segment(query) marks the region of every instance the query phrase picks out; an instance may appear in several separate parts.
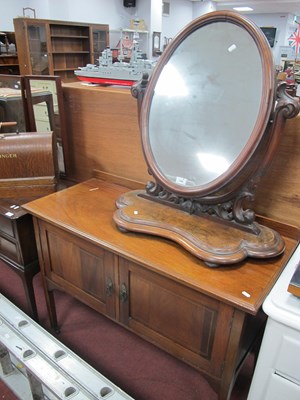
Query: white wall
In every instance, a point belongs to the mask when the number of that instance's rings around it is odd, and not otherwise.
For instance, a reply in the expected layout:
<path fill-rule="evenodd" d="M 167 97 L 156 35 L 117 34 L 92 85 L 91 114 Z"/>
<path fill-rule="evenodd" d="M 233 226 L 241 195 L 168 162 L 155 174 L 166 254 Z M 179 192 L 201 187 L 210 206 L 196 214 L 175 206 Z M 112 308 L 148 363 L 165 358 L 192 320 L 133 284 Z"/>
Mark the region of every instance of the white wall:
<path fill-rule="evenodd" d="M 194 19 L 202 15 L 216 10 L 216 6 L 214 1 L 204 1 L 202 2 L 197 2 L 193 3 L 193 17 Z"/>
<path fill-rule="evenodd" d="M 14 31 L 13 18 L 19 16 L 23 16 L 23 7 L 30 7 L 35 9 L 37 18 L 50 19 L 54 19 L 70 21 L 96 23 L 104 23 L 109 24 L 111 29 L 116 29 L 122 27 L 129 27 L 130 20 L 137 14 L 139 18 L 146 18 L 149 16 L 139 15 L 139 11 L 143 14 L 146 5 L 146 11 L 148 8 L 149 0 L 137 0 L 137 6 L 129 8 L 123 6 L 123 0 L 34 0 L 9 0 L 5 7 L 1 7 L 0 20 L 0 30 L 9 31 Z"/>
<path fill-rule="evenodd" d="M 293 32 L 296 28 L 296 24 L 293 20 L 293 16 L 286 14 L 282 14 L 276 13 L 274 14 L 261 14 L 251 15 L 251 19 L 255 22 L 257 26 L 262 27 L 276 27 L 276 34 L 274 47 L 272 48 L 274 60 L 276 65 L 279 65 L 280 61 L 280 46 L 288 46 L 288 38 Z"/>
<path fill-rule="evenodd" d="M 0 31 L 14 31 L 13 22 L 13 18 L 24 15 L 23 14 L 23 7 L 29 7 L 29 0 L 9 0 L 9 2 L 5 2 L 4 0 L 1 1 L 0 22 Z"/>
<path fill-rule="evenodd" d="M 110 29 L 116 29 L 129 27 L 130 21 L 136 16 L 145 20 L 149 34 L 148 39 L 150 48 L 152 40 L 152 31 L 158 31 L 161 26 L 162 46 L 164 43 L 164 38 L 172 38 L 177 34 L 191 21 L 195 18 L 207 12 L 214 11 L 215 7 L 213 1 L 195 2 L 184 0 L 170 0 L 170 16 L 164 17 L 159 22 L 157 16 L 160 0 L 136 0 L 136 7 L 127 8 L 123 6 L 123 0 L 9 0 L 6 4 L 6 6 L 1 8 L 0 19 L 0 30 L 9 31 L 14 31 L 13 18 L 23 15 L 23 7 L 31 7 L 35 9 L 37 18 L 54 19 L 79 22 L 102 23 L 109 24 Z M 295 28 L 293 21 L 293 16 L 286 14 L 259 14 L 255 15 L 247 15 L 259 26 L 273 26 L 277 28 L 276 42 L 273 51 L 275 63 L 279 64 L 280 46 L 288 46 L 288 38 Z"/>
<path fill-rule="evenodd" d="M 193 18 L 193 3 L 185 0 L 170 0 L 170 16 L 162 16 L 162 38 L 166 37 L 168 38 L 172 38 L 182 30 Z"/>

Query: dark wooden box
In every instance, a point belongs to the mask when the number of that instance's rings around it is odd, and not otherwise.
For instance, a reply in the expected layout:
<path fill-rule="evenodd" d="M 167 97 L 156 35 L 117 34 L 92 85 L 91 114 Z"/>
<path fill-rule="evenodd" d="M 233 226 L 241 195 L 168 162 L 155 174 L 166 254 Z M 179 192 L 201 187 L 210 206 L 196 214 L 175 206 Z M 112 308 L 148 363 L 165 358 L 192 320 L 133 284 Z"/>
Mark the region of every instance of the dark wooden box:
<path fill-rule="evenodd" d="M 42 133 L 32 132 L 30 133 L 22 133 L 11 135 L 3 135 L 0 139 L 0 198 L 7 198 L 42 196 L 52 193 L 56 189 L 57 177 L 57 156 L 53 132 Z"/>
<path fill-rule="evenodd" d="M 38 260 L 36 243 L 33 226 L 32 216 L 22 209 L 22 203 L 31 199 L 16 199 L 10 198 L 8 199 L 0 199 L 0 260 L 4 261 L 6 265 L 19 275 L 22 281 L 30 314 L 36 321 L 38 317 L 33 285 L 33 277 L 40 271 Z"/>

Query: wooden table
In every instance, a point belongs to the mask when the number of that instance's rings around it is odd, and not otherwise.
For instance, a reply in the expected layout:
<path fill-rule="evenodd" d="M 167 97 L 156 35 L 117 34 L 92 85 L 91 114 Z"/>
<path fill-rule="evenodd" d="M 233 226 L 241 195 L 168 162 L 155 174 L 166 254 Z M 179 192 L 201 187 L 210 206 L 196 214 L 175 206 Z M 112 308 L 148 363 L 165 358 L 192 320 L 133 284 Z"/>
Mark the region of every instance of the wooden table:
<path fill-rule="evenodd" d="M 113 320 L 194 367 L 204 375 L 219 394 L 219 399 L 228 399 L 237 373 L 244 359 L 264 328 L 264 315 L 261 310 L 261 305 L 299 242 L 289 236 L 288 231 L 284 226 L 286 249 L 284 254 L 274 259 L 264 260 L 249 259 L 239 264 L 225 267 L 210 268 L 176 244 L 165 239 L 148 235 L 119 232 L 112 219 L 116 200 L 128 188 L 97 179 L 91 179 L 63 191 L 52 194 L 24 205 L 25 209 L 33 215 L 40 265 L 45 284 L 48 309 L 53 329 L 58 329 L 53 290 L 63 290 Z"/>

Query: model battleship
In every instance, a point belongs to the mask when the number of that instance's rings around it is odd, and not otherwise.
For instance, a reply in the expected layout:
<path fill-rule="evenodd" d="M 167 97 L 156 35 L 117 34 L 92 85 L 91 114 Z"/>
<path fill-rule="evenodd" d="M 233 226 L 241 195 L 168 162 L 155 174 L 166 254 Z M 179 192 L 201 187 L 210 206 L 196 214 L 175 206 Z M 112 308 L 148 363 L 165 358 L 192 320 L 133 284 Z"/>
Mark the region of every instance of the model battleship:
<path fill-rule="evenodd" d="M 104 50 L 99 58 L 99 65 L 88 64 L 84 67 L 79 67 L 79 69 L 74 71 L 75 74 L 79 80 L 90 83 L 106 85 L 113 85 L 132 86 L 137 81 L 141 80 L 144 73 L 146 73 L 150 76 L 155 66 L 155 62 L 147 59 L 143 59 L 139 47 L 138 41 L 134 40 L 130 61 L 125 63 L 124 58 L 122 40 L 121 36 L 120 45 L 120 53 L 118 57 L 118 61 L 113 62 L 113 53 L 111 49 L 107 48 Z"/>

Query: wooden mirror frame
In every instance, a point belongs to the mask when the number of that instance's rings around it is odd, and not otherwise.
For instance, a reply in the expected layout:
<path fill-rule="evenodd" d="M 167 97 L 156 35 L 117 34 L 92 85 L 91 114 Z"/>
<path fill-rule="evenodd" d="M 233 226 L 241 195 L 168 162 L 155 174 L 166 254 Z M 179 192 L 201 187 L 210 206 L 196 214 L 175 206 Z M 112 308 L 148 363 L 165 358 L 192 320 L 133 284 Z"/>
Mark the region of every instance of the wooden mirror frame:
<path fill-rule="evenodd" d="M 299 111 L 299 102 L 287 94 L 285 84 L 275 85 L 275 69 L 269 45 L 262 31 L 250 20 L 234 12 L 216 11 L 205 15 L 195 20 L 180 32 L 161 56 L 149 83 L 146 77 L 131 89 L 138 102 L 143 149 L 149 171 L 156 181 L 147 183 L 145 191 L 136 191 L 125 194 L 117 202 L 118 209 L 114 215 L 114 219 L 120 230 L 141 232 L 165 237 L 175 241 L 211 266 L 236 263 L 249 256 L 262 258 L 273 257 L 282 253 L 285 247 L 283 239 L 277 232 L 256 222 L 254 210 L 243 208 L 245 203 L 254 200 L 255 190 L 275 154 L 286 119 L 295 117 Z M 209 184 L 193 188 L 181 188 L 166 179 L 158 167 L 151 152 L 148 135 L 149 114 L 151 110 L 151 103 L 156 83 L 164 67 L 180 44 L 194 31 L 214 22 L 230 22 L 239 26 L 246 30 L 255 42 L 261 58 L 263 75 L 265 79 L 262 95 L 263 112 L 259 113 L 254 130 L 240 154 L 238 162 L 229 169 L 231 174 L 224 174 Z"/>
<path fill-rule="evenodd" d="M 2 131 L 0 128 L 0 133 L 8 133 L 25 132 L 30 130 L 29 123 L 28 112 L 26 102 L 25 90 L 24 83 L 24 78 L 20 75 L 16 75 L 2 74 L 0 77 L 0 91 L 1 93 L 1 88 L 12 89 L 20 93 L 18 94 L 19 100 L 17 97 L 11 96 L 7 97 L 7 101 L 11 101 L 11 107 L 13 110 L 13 112 L 9 109 L 7 115 L 2 122 Z M 20 128 L 18 121 L 15 121 L 12 115 L 13 114 L 19 115 L 19 119 L 24 122 Z M 2 108 L 7 108 L 3 103 Z M 4 130 L 4 125 L 6 126 Z M 8 116 L 9 121 L 7 119 Z"/>
<path fill-rule="evenodd" d="M 27 103 L 29 126 L 29 130 L 33 132 L 37 132 L 37 126 L 34 111 L 34 105 L 44 101 L 46 102 L 50 126 L 50 129 L 54 132 L 58 146 L 62 146 L 63 164 L 63 168 L 60 168 L 60 175 L 64 177 L 67 173 L 69 162 L 66 125 L 64 109 L 62 85 L 60 76 L 36 75 L 24 75 L 24 84 Z M 55 112 L 53 101 L 48 101 L 47 96 L 35 98 L 32 94 L 30 81 L 49 81 L 54 82 L 56 87 L 57 105 L 58 113 Z"/>

